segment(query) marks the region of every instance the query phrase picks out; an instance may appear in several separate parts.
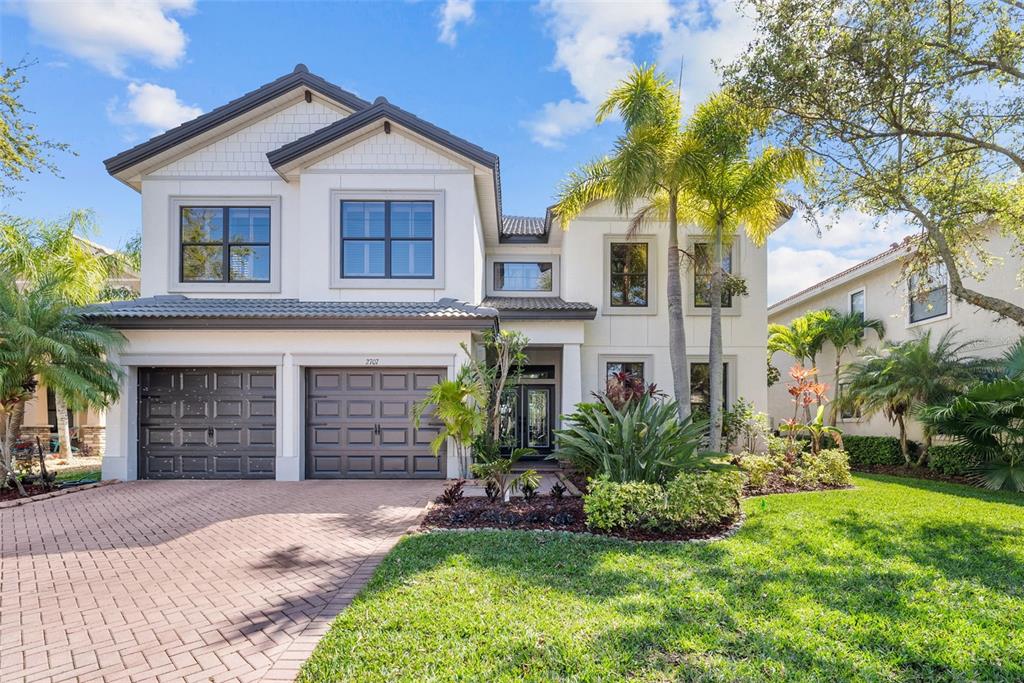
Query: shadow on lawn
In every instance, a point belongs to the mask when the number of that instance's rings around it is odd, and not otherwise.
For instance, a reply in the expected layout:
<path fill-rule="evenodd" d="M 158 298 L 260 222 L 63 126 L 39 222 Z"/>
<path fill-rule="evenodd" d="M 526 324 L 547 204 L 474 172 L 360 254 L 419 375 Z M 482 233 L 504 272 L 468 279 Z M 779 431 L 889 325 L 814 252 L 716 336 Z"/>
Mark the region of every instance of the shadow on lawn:
<path fill-rule="evenodd" d="M 1024 507 L 1024 493 L 1003 490 L 993 491 L 958 483 L 882 474 L 862 472 L 854 472 L 855 476 L 886 484 L 898 485 L 929 492 L 951 495 L 987 503 L 998 503 Z"/>

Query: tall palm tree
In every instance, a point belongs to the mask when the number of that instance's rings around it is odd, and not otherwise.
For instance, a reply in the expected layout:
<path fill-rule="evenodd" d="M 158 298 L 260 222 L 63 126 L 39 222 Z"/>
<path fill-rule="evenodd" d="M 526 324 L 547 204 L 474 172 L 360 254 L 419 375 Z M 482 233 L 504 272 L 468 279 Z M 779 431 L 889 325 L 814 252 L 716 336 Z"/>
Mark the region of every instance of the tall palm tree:
<path fill-rule="evenodd" d="M 981 365 L 966 353 L 976 342 L 957 342 L 957 330 L 951 328 L 941 335 L 933 346 L 931 332 L 926 332 L 901 343 L 885 343 L 880 351 L 871 350 L 865 353 L 859 361 L 850 365 L 844 374 L 847 390 L 840 400 L 845 405 L 858 408 L 867 416 L 881 411 L 891 423 L 898 426 L 901 449 L 906 464 L 911 465 L 906 420 L 928 405 L 943 402 L 964 389 L 978 378 Z M 927 451 L 932 439 L 932 430 L 925 425 L 925 447 L 920 454 L 917 464 L 922 467 L 927 461 Z"/>
<path fill-rule="evenodd" d="M 15 280 L 26 286 L 47 280 L 54 295 L 72 305 L 83 305 L 100 301 L 124 298 L 133 294 L 124 288 L 110 286 L 110 280 L 138 268 L 131 256 L 117 252 L 109 252 L 88 241 L 85 236 L 95 232 L 92 214 L 85 211 L 74 211 L 65 219 L 52 222 L 36 221 L 5 216 L 0 224 L 0 269 L 12 274 Z M 51 387 L 54 397 L 59 449 L 63 458 L 72 457 L 67 399 L 62 393 Z"/>
<path fill-rule="evenodd" d="M 830 424 L 835 427 L 840 410 L 839 403 L 839 380 L 843 354 L 848 348 L 858 349 L 862 347 L 867 330 L 873 330 L 880 341 L 884 339 L 885 330 L 884 323 L 878 319 L 868 319 L 860 312 L 841 313 L 832 309 L 827 309 L 826 314 L 820 321 L 820 329 L 823 338 L 835 348 L 833 399 Z"/>
<path fill-rule="evenodd" d="M 121 348 L 125 340 L 119 332 L 83 321 L 60 297 L 60 287 L 55 280 L 46 280 L 19 289 L 11 276 L 0 271 L 0 481 L 6 484 L 13 477 L 22 496 L 24 490 L 14 474 L 13 446 L 21 427 L 25 404 L 33 395 L 38 378 L 64 396 L 73 408 L 105 407 L 118 398 L 121 370 L 107 359 L 108 352 Z"/>
<path fill-rule="evenodd" d="M 596 117 L 599 124 L 615 113 L 624 121 L 624 131 L 617 140 L 612 154 L 583 166 L 571 173 L 561 187 L 553 212 L 560 220 L 564 231 L 591 203 L 612 200 L 620 213 L 630 213 L 635 205 L 642 204 L 645 208 L 656 206 L 658 222 L 668 223 L 668 272 L 667 299 L 669 319 L 669 342 L 674 392 L 681 420 L 690 414 L 690 385 L 687 361 L 680 273 L 681 251 L 679 247 L 679 195 L 699 164 L 700 151 L 681 127 L 681 111 L 678 92 L 670 79 L 657 73 L 653 66 L 635 66 L 629 75 L 614 88 L 600 107 Z"/>
<path fill-rule="evenodd" d="M 768 111 L 745 105 L 727 89 L 713 95 L 698 107 L 686 127 L 685 133 L 697 150 L 698 166 L 689 169 L 680 196 L 680 215 L 702 229 L 710 240 L 710 280 L 707 295 L 710 302 L 709 375 L 710 450 L 717 451 L 721 444 L 723 400 L 722 302 L 726 276 L 725 255 L 738 231 L 742 230 L 756 246 L 763 247 L 772 231 L 792 213 L 782 200 L 785 185 L 795 180 L 811 181 L 812 168 L 804 151 L 795 147 L 778 148 L 763 144 L 757 153 L 752 154 L 751 145 L 764 134 L 769 120 Z"/>
<path fill-rule="evenodd" d="M 820 310 L 807 312 L 803 315 L 793 319 L 789 325 L 774 323 L 768 325 L 767 349 L 769 354 L 781 351 L 791 356 L 798 365 L 814 368 L 813 381 L 818 384 L 817 363 L 816 359 L 825 342 L 822 326 L 823 321 L 827 314 Z M 810 422 L 810 407 L 805 405 L 806 418 Z M 817 404 L 821 405 L 820 395 Z"/>

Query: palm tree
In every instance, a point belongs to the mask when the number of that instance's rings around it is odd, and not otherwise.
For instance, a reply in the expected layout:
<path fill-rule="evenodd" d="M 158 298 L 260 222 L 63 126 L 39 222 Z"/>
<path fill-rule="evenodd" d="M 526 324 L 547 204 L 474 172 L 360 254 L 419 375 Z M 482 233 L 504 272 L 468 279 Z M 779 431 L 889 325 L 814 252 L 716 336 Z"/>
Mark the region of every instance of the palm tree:
<path fill-rule="evenodd" d="M 423 399 L 414 405 L 413 414 L 415 427 L 419 428 L 423 415 L 433 407 L 433 417 L 441 422 L 442 428 L 431 442 L 432 453 L 437 457 L 443 444 L 450 437 L 455 446 L 460 469 L 459 476 L 466 477 L 469 473 L 469 450 L 476 439 L 487 431 L 487 420 L 485 410 L 487 402 L 487 391 L 484 385 L 474 378 L 469 366 L 463 366 L 455 380 L 444 380 L 434 385 Z"/>
<path fill-rule="evenodd" d="M 823 346 L 825 341 L 822 324 L 826 315 L 824 311 L 809 311 L 803 315 L 793 319 L 788 326 L 776 323 L 769 324 L 768 329 L 767 350 L 769 355 L 781 351 L 793 357 L 797 365 L 814 369 L 813 377 L 814 383 L 818 383 L 818 378 L 816 358 Z M 805 405 L 805 416 L 810 422 L 810 407 Z M 821 399 L 819 395 L 817 401 L 821 406 Z"/>
<path fill-rule="evenodd" d="M 568 230 L 572 221 L 594 202 L 609 200 L 614 202 L 619 213 L 629 213 L 637 203 L 658 207 L 657 218 L 668 224 L 668 274 L 667 297 L 669 320 L 669 343 L 674 391 L 680 420 L 690 413 L 690 383 L 687 363 L 680 270 L 681 251 L 679 247 L 679 196 L 698 164 L 699 149 L 681 128 L 681 111 L 678 92 L 670 79 L 657 73 L 653 66 L 635 66 L 631 72 L 608 96 L 599 108 L 596 119 L 600 123 L 616 112 L 624 121 L 624 131 L 616 141 L 613 154 L 588 164 L 571 173 L 561 188 L 552 213 L 560 219 L 563 230 Z M 638 223 L 634 223 L 630 231 L 632 235 Z"/>
<path fill-rule="evenodd" d="M 804 151 L 794 147 L 779 148 L 764 145 L 756 155 L 751 155 L 751 144 L 765 132 L 769 119 L 768 111 L 744 105 L 728 89 L 713 95 L 697 108 L 684 133 L 698 151 L 698 165 L 689 169 L 680 196 L 680 215 L 700 227 L 710 239 L 710 280 L 707 294 L 710 302 L 709 378 L 710 450 L 717 451 L 720 447 L 722 428 L 723 393 L 722 337 L 722 301 L 727 273 L 724 266 L 726 252 L 738 231 L 743 230 L 754 245 L 762 247 L 773 230 L 791 214 L 791 210 L 781 201 L 784 185 L 798 179 L 810 181 L 811 167 Z"/>
<path fill-rule="evenodd" d="M 35 221 L 5 216 L 0 226 L 0 269 L 12 274 L 15 280 L 24 285 L 48 280 L 55 296 L 72 305 L 83 305 L 100 301 L 125 298 L 134 294 L 122 287 L 110 287 L 110 280 L 138 268 L 131 255 L 106 251 L 85 239 L 84 235 L 92 234 L 96 229 L 90 212 L 76 211 L 63 220 L 52 222 Z M 51 387 L 54 393 L 59 448 L 62 458 L 72 457 L 67 399 L 62 393 Z"/>
<path fill-rule="evenodd" d="M 13 446 L 21 427 L 25 404 L 34 394 L 37 378 L 64 396 L 70 406 L 79 409 L 87 407 L 106 407 L 118 398 L 121 370 L 107 359 L 107 353 L 123 346 L 124 338 L 118 331 L 84 322 L 60 297 L 60 284 L 47 279 L 19 290 L 11 276 L 0 271 L 0 481 L 5 484 L 13 478 L 21 494 L 26 493 L 14 473 Z"/>
<path fill-rule="evenodd" d="M 886 343 L 880 351 L 870 350 L 862 356 L 861 360 L 850 365 L 844 375 L 848 391 L 840 398 L 844 405 L 859 408 L 867 416 L 881 411 L 891 423 L 898 425 L 901 450 L 907 465 L 911 465 L 906 420 L 927 405 L 943 402 L 963 390 L 978 378 L 980 365 L 976 360 L 966 355 L 966 351 L 977 343 L 972 341 L 960 343 L 956 340 L 957 330 L 949 329 L 933 345 L 930 331 L 900 343 Z M 922 467 L 927 461 L 927 451 L 932 439 L 932 430 L 925 426 L 925 447 L 920 454 L 917 465 Z"/>
<path fill-rule="evenodd" d="M 862 312 L 853 312 L 843 314 L 831 309 L 827 309 L 826 314 L 820 321 L 820 330 L 823 338 L 833 345 L 835 350 L 833 400 L 830 422 L 831 426 L 836 426 L 839 410 L 839 379 L 843 353 L 850 348 L 858 349 L 862 346 L 867 330 L 874 330 L 879 340 L 883 340 L 885 332 L 884 323 L 877 319 L 866 319 Z"/>

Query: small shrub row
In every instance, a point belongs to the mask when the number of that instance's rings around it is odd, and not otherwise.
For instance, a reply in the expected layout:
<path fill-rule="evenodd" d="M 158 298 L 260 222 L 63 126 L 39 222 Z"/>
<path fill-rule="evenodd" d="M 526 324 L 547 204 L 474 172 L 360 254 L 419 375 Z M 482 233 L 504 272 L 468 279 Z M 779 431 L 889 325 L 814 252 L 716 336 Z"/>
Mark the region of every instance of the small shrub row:
<path fill-rule="evenodd" d="M 856 466 L 900 466 L 906 464 L 901 452 L 899 439 L 895 437 L 873 436 L 843 435 L 843 445 L 848 454 L 850 464 Z"/>
<path fill-rule="evenodd" d="M 739 466 L 745 477 L 747 491 L 759 492 L 776 491 L 782 489 L 813 489 L 848 486 L 852 483 L 848 454 L 841 449 L 826 448 L 815 454 L 809 451 L 802 451 L 794 455 L 786 454 L 783 440 L 773 438 L 769 442 L 769 453 L 759 454 L 746 452 L 739 455 Z"/>
<path fill-rule="evenodd" d="M 665 485 L 639 482 L 614 482 L 604 476 L 591 481 L 589 493 L 584 497 L 584 509 L 588 526 L 603 531 L 638 529 L 665 531 L 697 530 L 715 527 L 738 516 L 744 476 L 736 470 L 697 470 L 681 472 Z"/>
<path fill-rule="evenodd" d="M 974 474 L 975 470 L 982 464 L 982 460 L 977 453 L 977 450 L 969 446 L 961 444 L 942 444 L 934 445 L 928 449 L 928 466 L 939 473 L 949 476 L 964 476 Z"/>

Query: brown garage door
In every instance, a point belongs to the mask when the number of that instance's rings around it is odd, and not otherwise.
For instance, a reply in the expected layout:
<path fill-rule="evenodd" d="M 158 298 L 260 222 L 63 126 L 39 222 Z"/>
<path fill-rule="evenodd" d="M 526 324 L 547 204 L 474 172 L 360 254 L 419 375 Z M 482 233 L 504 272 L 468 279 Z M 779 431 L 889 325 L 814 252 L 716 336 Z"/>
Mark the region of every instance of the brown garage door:
<path fill-rule="evenodd" d="M 442 478 L 446 474 L 444 449 L 436 458 L 431 452 L 430 443 L 440 428 L 425 416 L 418 430 L 413 426 L 412 409 L 431 387 L 447 375 L 444 368 L 309 368 L 306 374 L 306 420 L 307 478 Z"/>
<path fill-rule="evenodd" d="M 274 368 L 238 368 L 230 367 L 195 368 L 169 367 L 139 369 L 139 478 L 190 479 L 273 479 L 275 470 L 276 393 Z"/>

